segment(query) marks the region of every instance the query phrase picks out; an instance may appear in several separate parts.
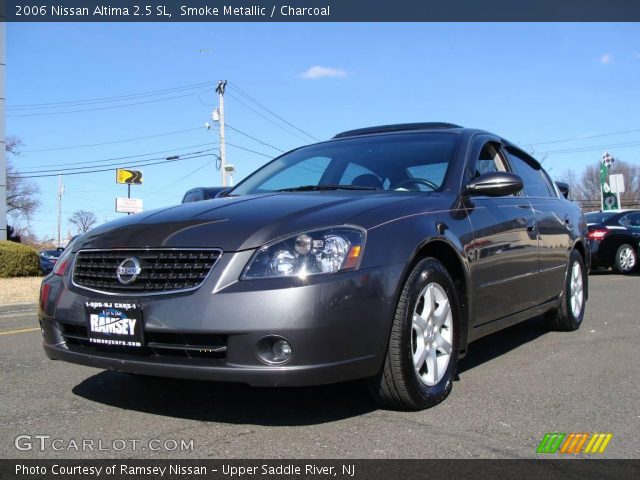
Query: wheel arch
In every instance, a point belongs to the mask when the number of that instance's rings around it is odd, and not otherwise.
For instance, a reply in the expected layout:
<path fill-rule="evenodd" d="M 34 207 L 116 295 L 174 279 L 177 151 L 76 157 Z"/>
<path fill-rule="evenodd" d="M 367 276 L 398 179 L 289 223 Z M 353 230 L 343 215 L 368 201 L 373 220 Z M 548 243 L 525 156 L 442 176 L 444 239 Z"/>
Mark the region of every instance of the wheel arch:
<path fill-rule="evenodd" d="M 579 252 L 583 260 L 583 264 L 585 265 L 586 273 L 585 277 L 587 280 L 585 283 L 585 301 L 587 300 L 589 295 L 588 280 L 590 268 L 590 258 L 587 252 L 586 247 L 581 240 L 577 240 L 574 244 L 573 249 Z"/>
<path fill-rule="evenodd" d="M 427 240 L 417 248 L 408 264 L 403 277 L 402 286 L 416 264 L 421 260 L 428 257 L 434 258 L 442 263 L 452 278 L 456 287 L 457 291 L 460 310 L 460 329 L 459 358 L 461 358 L 466 354 L 468 342 L 468 334 L 470 322 L 471 303 L 470 290 L 470 280 L 468 267 L 460 252 L 461 250 L 453 245 L 449 240 L 444 237 L 435 237 Z"/>

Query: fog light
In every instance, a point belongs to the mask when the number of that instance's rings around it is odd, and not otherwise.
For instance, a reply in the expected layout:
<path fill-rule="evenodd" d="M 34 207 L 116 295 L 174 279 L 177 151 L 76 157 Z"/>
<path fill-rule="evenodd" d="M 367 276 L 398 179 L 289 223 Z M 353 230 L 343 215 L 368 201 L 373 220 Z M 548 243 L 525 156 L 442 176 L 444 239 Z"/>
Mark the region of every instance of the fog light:
<path fill-rule="evenodd" d="M 261 338 L 257 343 L 256 348 L 257 357 L 266 364 L 283 364 L 288 362 L 292 357 L 292 347 L 288 340 L 277 335 L 269 335 Z"/>
<path fill-rule="evenodd" d="M 272 347 L 273 361 L 276 362 L 283 362 L 289 359 L 292 352 L 290 344 L 286 340 L 280 339 L 273 343 Z"/>

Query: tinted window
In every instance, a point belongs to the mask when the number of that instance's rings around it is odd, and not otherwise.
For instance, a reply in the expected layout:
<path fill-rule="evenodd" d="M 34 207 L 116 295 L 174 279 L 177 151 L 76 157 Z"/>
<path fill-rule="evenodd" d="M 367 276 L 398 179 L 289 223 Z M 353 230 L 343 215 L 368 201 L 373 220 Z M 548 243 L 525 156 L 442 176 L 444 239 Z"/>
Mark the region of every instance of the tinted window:
<path fill-rule="evenodd" d="M 547 178 L 542 169 L 534 165 L 525 157 L 515 150 L 508 149 L 509 159 L 516 173 L 522 178 L 524 185 L 524 194 L 531 197 L 555 197 L 555 192 L 552 193 L 551 187 L 548 183 Z"/>
<path fill-rule="evenodd" d="M 450 133 L 412 133 L 348 138 L 304 147 L 282 156 L 270 163 L 250 176 L 232 191 L 230 195 L 243 195 L 310 185 L 354 185 L 392 191 L 422 190 L 431 191 L 441 187 L 452 158 L 458 136 Z"/>
<path fill-rule="evenodd" d="M 192 201 L 194 202 L 204 200 L 204 195 L 202 190 L 197 190 L 195 192 L 194 190 L 191 200 Z"/>
<path fill-rule="evenodd" d="M 626 227 L 635 229 L 640 228 L 640 213 L 631 213 L 622 217 L 620 221 L 620 224 Z"/>
<path fill-rule="evenodd" d="M 605 222 L 613 216 L 619 214 L 616 212 L 592 212 L 585 214 L 586 223 L 593 224 L 597 224 Z"/>
<path fill-rule="evenodd" d="M 502 154 L 498 146 L 493 142 L 487 142 L 483 147 L 476 162 L 475 169 L 472 176 L 474 178 L 483 174 L 499 171 L 507 171 L 505 160 L 502 158 Z"/>
<path fill-rule="evenodd" d="M 330 158 L 324 157 L 313 157 L 307 158 L 277 173 L 260 185 L 260 191 L 270 191 L 306 185 L 318 185 L 326 168 L 330 161 Z"/>
<path fill-rule="evenodd" d="M 375 186 L 382 185 L 384 179 L 380 179 L 376 174 L 366 167 L 357 163 L 349 163 L 346 168 L 339 183 L 342 184 L 352 184 L 357 185 L 364 182 L 372 185 L 369 186 Z"/>

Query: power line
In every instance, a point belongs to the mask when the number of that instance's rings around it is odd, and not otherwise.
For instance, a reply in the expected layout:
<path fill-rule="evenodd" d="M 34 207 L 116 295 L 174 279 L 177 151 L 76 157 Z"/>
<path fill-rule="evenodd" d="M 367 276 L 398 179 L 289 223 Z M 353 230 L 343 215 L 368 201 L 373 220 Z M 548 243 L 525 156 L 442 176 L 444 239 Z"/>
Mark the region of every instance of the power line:
<path fill-rule="evenodd" d="M 174 152 L 178 150 L 193 148 L 197 148 L 205 146 L 217 145 L 217 142 L 210 142 L 208 143 L 178 147 L 164 150 L 139 154 L 120 157 L 115 157 L 98 160 L 77 162 L 62 163 L 57 165 L 58 167 L 62 166 L 79 165 L 89 165 L 117 160 L 124 160 L 158 154 Z M 35 168 L 46 168 L 51 165 L 33 165 L 35 166 L 28 167 L 27 170 L 22 170 L 28 173 L 38 173 L 35 171 L 31 171 Z"/>
<path fill-rule="evenodd" d="M 551 155 L 573 153 L 579 153 L 583 152 L 596 151 L 604 149 L 617 148 L 627 148 L 636 146 L 640 145 L 640 142 L 635 141 L 633 142 L 601 145 L 588 147 L 579 147 L 567 149 L 553 150 L 548 151 L 544 152 L 537 152 L 536 155 Z"/>
<path fill-rule="evenodd" d="M 278 151 L 284 153 L 285 151 L 279 148 L 269 144 L 250 135 L 232 126 L 227 123 L 225 126 L 230 129 L 234 131 L 263 145 L 269 147 Z"/>
<path fill-rule="evenodd" d="M 186 179 L 205 168 L 205 167 L 210 166 L 210 162 L 208 161 L 203 164 L 191 172 L 180 178 L 171 182 L 168 184 L 152 192 L 145 194 L 145 198 L 151 196 L 155 195 L 176 184 Z"/>
<path fill-rule="evenodd" d="M 196 95 L 194 92 L 185 94 L 169 97 L 132 103 L 108 106 L 90 108 L 86 109 L 70 110 L 52 112 L 17 114 L 7 113 L 7 116 L 16 117 L 21 117 L 44 116 L 64 114 L 77 113 L 95 111 L 119 108 L 154 103 Z"/>
<path fill-rule="evenodd" d="M 202 130 L 202 127 L 196 127 L 194 128 L 186 129 L 145 136 L 135 137 L 125 139 L 89 144 L 54 147 L 22 151 L 22 153 L 27 153 L 44 152 L 74 149 L 91 147 L 109 145 L 129 142 L 146 139 L 161 137 L 183 133 L 199 130 Z"/>
<path fill-rule="evenodd" d="M 86 167 L 71 167 L 69 168 L 57 168 L 41 170 L 37 171 L 21 172 L 20 173 L 34 174 L 54 172 L 65 172 L 82 169 Z M 157 157 L 155 158 L 149 158 L 135 162 L 128 163 L 128 166 L 132 167 L 139 166 L 138 163 L 141 162 L 146 162 L 154 160 L 167 160 L 171 157 Z M 97 165 L 94 167 L 101 167 L 118 166 L 122 164 L 122 162 L 118 162 L 116 163 Z M 209 149 L 201 151 L 188 153 L 180 155 L 180 157 L 187 155 L 198 154 L 210 151 L 215 149 Z"/>
<path fill-rule="evenodd" d="M 174 87 L 167 89 L 135 93 L 116 96 L 101 97 L 90 99 L 55 102 L 21 105 L 8 105 L 5 109 L 23 109 L 46 108 L 70 106 L 79 106 L 88 104 L 103 103 L 108 102 L 129 100 L 133 98 L 139 98 L 151 96 L 155 96 L 174 92 L 206 87 L 214 85 L 215 82 L 210 81 L 201 83 L 178 87 Z"/>
<path fill-rule="evenodd" d="M 229 82 L 230 86 L 237 91 L 246 98 L 273 116 L 296 130 L 302 133 L 308 137 L 316 141 L 320 141 L 321 140 L 314 136 L 290 122 L 274 112 L 238 87 L 235 83 Z"/>
<path fill-rule="evenodd" d="M 271 159 L 275 158 L 271 155 L 270 155 L 260 152 L 241 146 L 226 142 L 227 145 L 249 152 Z"/>
<path fill-rule="evenodd" d="M 149 166 L 162 164 L 169 163 L 175 163 L 203 157 L 209 154 L 200 155 L 192 156 L 187 158 L 183 158 L 171 160 L 167 160 L 142 164 L 135 166 Z M 79 172 L 75 172 L 65 173 L 64 176 L 76 175 L 80 175 L 100 172 L 113 171 L 115 168 L 106 168 L 104 169 L 88 170 Z M 51 174 L 36 175 L 22 176 L 15 176 L 12 178 L 37 178 L 58 176 L 58 173 Z"/>
<path fill-rule="evenodd" d="M 619 135 L 629 133 L 634 133 L 640 131 L 640 129 L 634 129 L 630 130 L 612 132 L 588 136 L 577 137 L 555 140 L 527 144 L 523 145 L 525 147 L 541 145 L 559 143 L 563 143 L 571 141 L 578 141 L 588 139 L 604 137 L 608 136 Z"/>
<path fill-rule="evenodd" d="M 230 92 L 226 92 L 226 95 L 232 98 L 237 102 L 272 124 L 284 131 L 297 138 L 307 143 L 308 139 L 294 132 L 273 120 L 252 107 L 248 105 L 235 95 Z"/>

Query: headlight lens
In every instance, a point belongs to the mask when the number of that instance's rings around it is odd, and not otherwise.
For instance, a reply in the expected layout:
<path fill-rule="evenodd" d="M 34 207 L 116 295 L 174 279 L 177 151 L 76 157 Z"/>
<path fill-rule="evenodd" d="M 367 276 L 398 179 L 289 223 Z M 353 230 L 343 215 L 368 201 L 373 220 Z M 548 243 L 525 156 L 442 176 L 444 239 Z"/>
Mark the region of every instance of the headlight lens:
<path fill-rule="evenodd" d="M 331 228 L 300 233 L 261 247 L 252 258 L 246 268 L 242 278 L 249 279 L 294 276 L 305 277 L 311 275 L 330 273 L 354 269 L 359 265 L 363 251 L 366 234 L 364 230 L 357 227 L 341 227 Z"/>

